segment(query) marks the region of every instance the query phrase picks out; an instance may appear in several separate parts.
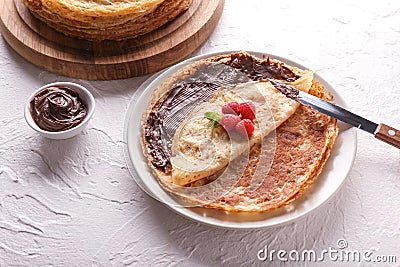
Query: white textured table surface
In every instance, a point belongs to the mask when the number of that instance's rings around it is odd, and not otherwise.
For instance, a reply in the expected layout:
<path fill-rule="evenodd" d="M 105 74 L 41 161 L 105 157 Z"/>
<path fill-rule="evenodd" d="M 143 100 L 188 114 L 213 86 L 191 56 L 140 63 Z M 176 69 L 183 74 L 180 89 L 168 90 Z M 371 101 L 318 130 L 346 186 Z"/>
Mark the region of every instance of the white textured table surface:
<path fill-rule="evenodd" d="M 0 37 L 0 266 L 220 266 L 247 266 L 251 265 L 278 266 L 283 263 L 279 259 L 263 262 L 257 259 L 257 252 L 266 246 L 270 249 L 290 251 L 314 250 L 318 252 L 337 247 L 337 240 L 346 239 L 349 250 L 371 251 L 371 258 L 378 256 L 397 256 L 395 263 L 381 263 L 381 266 L 400 266 L 400 151 L 380 142 L 363 132 L 358 132 L 358 151 L 354 166 L 339 193 L 327 204 L 314 213 L 288 225 L 263 230 L 241 231 L 218 229 L 190 221 L 174 213 L 142 192 L 132 179 L 125 163 L 123 152 L 123 128 L 125 110 L 136 89 L 148 77 L 106 82 L 90 82 L 62 77 L 41 70 L 20 57 Z M 400 3 L 396 1 L 274 1 L 252 0 L 244 1 L 226 0 L 224 12 L 219 24 L 210 38 L 195 54 L 225 50 L 245 49 L 280 55 L 302 63 L 319 73 L 345 98 L 351 110 L 378 122 L 382 121 L 395 127 L 400 127 Z M 27 126 L 23 117 L 25 101 L 34 89 L 46 83 L 60 80 L 73 81 L 88 86 L 95 96 L 97 107 L 94 117 L 85 131 L 75 138 L 63 141 L 53 141 L 42 138 Z M 327 257 L 323 263 L 306 262 L 296 263 L 291 262 L 284 265 L 355 266 L 374 266 L 379 264 L 370 262 L 335 262 Z"/>

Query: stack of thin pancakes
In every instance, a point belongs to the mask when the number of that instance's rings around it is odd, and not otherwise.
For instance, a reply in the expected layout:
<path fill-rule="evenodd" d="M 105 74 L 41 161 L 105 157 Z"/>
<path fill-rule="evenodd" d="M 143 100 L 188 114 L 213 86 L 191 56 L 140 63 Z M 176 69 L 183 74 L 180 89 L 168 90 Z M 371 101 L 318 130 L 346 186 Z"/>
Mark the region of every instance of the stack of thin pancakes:
<path fill-rule="evenodd" d="M 203 102 L 210 101 L 218 90 L 222 87 L 232 86 L 232 81 L 240 86 L 249 82 L 241 76 L 247 76 L 253 84 L 261 83 L 265 85 L 271 79 L 281 79 L 285 82 L 291 84 L 300 83 L 304 86 L 307 82 L 306 91 L 318 97 L 328 100 L 332 100 L 331 94 L 325 90 L 323 84 L 311 79 L 305 79 L 309 72 L 295 68 L 277 60 L 265 59 L 260 59 L 242 51 L 232 54 L 218 56 L 196 62 L 182 69 L 159 86 L 155 91 L 143 116 L 142 124 L 144 129 L 142 141 L 143 151 L 153 172 L 159 183 L 166 191 L 190 204 L 236 212 L 240 211 L 253 212 L 261 212 L 277 208 L 288 204 L 304 193 L 313 183 L 321 172 L 330 155 L 335 140 L 338 134 L 338 130 L 335 119 L 320 113 L 307 106 L 290 104 L 293 108 L 292 112 L 281 113 L 280 117 L 282 122 L 278 125 L 273 136 L 265 136 L 265 142 L 254 142 L 246 155 L 245 159 L 231 159 L 234 166 L 242 166 L 236 176 L 231 173 L 220 179 L 219 172 L 189 183 L 183 187 L 175 183 L 172 176 L 174 167 L 171 163 L 172 156 L 170 143 L 162 144 L 161 140 L 164 133 L 159 135 L 157 126 L 163 120 L 163 105 L 179 101 L 179 95 L 175 100 L 171 96 L 180 92 L 186 99 L 191 87 L 201 84 L 216 84 L 214 93 L 208 97 L 204 97 Z M 214 64 L 230 66 L 229 71 L 219 72 L 217 81 L 204 83 L 201 79 L 204 75 L 204 66 L 216 69 Z M 263 157 L 271 153 L 270 138 L 274 138 L 273 157 L 269 165 Z M 221 194 L 220 188 L 225 186 L 226 190 Z M 280 101 L 286 101 L 276 97 L 274 92 L 274 99 Z M 154 132 L 159 139 L 152 140 Z M 266 99 L 271 95 L 265 95 Z M 157 146 L 156 142 L 162 145 Z"/>
<path fill-rule="evenodd" d="M 136 36 L 150 32 L 158 28 L 177 17 L 181 13 L 188 9 L 192 0 L 23 0 L 23 2 L 35 17 L 41 20 L 56 30 L 70 36 L 91 40 L 117 40 L 136 37 Z"/>

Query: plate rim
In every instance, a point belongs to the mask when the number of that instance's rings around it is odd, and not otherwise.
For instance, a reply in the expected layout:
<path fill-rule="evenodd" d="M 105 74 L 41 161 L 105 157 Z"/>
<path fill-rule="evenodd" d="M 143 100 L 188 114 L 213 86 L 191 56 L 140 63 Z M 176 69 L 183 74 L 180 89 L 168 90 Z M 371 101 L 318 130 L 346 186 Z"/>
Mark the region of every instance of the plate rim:
<path fill-rule="evenodd" d="M 239 51 L 229 51 L 216 51 L 199 55 L 192 57 L 156 73 L 148 77 L 137 89 L 127 107 L 125 115 L 123 136 L 124 144 L 124 155 L 127 166 L 131 176 L 138 176 L 132 178 L 145 193 L 160 202 L 171 210 L 192 221 L 220 228 L 229 229 L 262 229 L 283 225 L 298 220 L 303 217 L 317 211 L 333 198 L 343 186 L 346 179 L 354 164 L 357 150 L 357 133 L 356 129 L 352 128 L 347 129 L 338 135 L 348 131 L 353 140 L 348 140 L 353 146 L 350 161 L 348 167 L 343 174 L 343 177 L 338 185 L 331 194 L 312 207 L 283 221 L 270 224 L 266 224 L 254 225 L 255 221 L 233 222 L 226 226 L 223 222 L 217 223 L 206 218 L 209 217 L 199 216 L 195 217 L 191 214 L 193 209 L 181 206 L 170 205 L 164 201 L 160 201 L 160 196 L 154 198 L 155 193 L 149 187 L 144 184 L 138 184 L 138 179 L 142 180 L 130 154 L 130 145 L 128 142 L 128 127 L 132 113 L 135 108 L 135 104 L 151 90 L 150 95 L 156 87 L 159 84 L 167 78 L 177 70 L 189 64 L 202 59 L 214 56 L 227 54 Z M 302 64 L 288 58 L 268 53 L 245 50 L 250 54 L 261 58 L 265 55 L 273 59 L 277 59 L 282 61 L 289 65 L 295 66 L 304 69 L 310 69 Z M 347 108 L 347 103 L 335 89 L 324 79 L 318 73 L 314 72 L 314 79 L 323 83 L 325 87 L 329 87 L 331 92 L 336 100 L 340 100 L 342 107 Z M 326 163 L 333 160 L 331 156 Z M 143 117 L 141 112 L 138 116 Z M 267 219 L 259 222 L 269 221 Z M 143 154 L 140 149 L 140 154 Z"/>

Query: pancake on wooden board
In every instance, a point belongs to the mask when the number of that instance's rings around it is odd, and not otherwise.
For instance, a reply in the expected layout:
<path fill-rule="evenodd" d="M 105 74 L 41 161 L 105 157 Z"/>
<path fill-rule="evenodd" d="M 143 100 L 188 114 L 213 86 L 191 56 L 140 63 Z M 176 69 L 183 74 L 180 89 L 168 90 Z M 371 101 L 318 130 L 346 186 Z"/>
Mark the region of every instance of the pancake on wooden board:
<path fill-rule="evenodd" d="M 131 0 L 119 1 L 99 1 L 57 0 L 43 1 L 45 0 L 23 0 L 23 3 L 26 5 L 33 15 L 47 24 L 54 29 L 67 35 L 92 40 L 117 40 L 135 37 L 149 32 L 160 27 L 170 21 L 189 8 L 191 0 L 161 0 L 135 1 Z"/>
<path fill-rule="evenodd" d="M 117 0 L 41 0 L 24 0 L 24 2 L 29 9 L 34 10 L 44 10 L 60 16 L 67 19 L 83 22 L 89 22 L 106 21 L 112 18 L 114 19 L 123 16 L 128 15 L 135 19 L 145 15 L 155 10 L 159 4 L 163 3 L 163 0 L 127 0 L 123 1 Z"/>
<path fill-rule="evenodd" d="M 269 142 L 268 138 L 275 138 L 274 156 L 271 164 L 264 164 L 263 155 L 271 155 L 272 146 L 261 145 L 263 142 L 256 142 L 250 149 L 248 157 L 244 158 L 233 159 L 234 164 L 241 163 L 243 167 L 238 176 L 232 175 L 216 179 L 217 175 L 213 175 L 197 180 L 183 188 L 189 191 L 182 190 L 182 187 L 173 183 L 171 169 L 155 164 L 152 158 L 154 154 L 149 147 L 149 141 L 146 136 L 146 126 L 149 122 L 149 114 L 159 107 L 160 101 L 173 85 L 195 74 L 197 69 L 212 62 L 228 64 L 241 71 L 254 80 L 261 80 L 274 77 L 257 77 L 257 68 L 265 66 L 266 62 L 279 62 L 266 59 L 258 59 L 253 57 L 250 61 L 248 53 L 239 52 L 231 55 L 225 55 L 197 62 L 185 68 L 167 80 L 156 89 L 146 111 L 143 116 L 143 122 L 145 130 L 142 141 L 143 150 L 149 161 L 149 165 L 162 187 L 166 190 L 192 204 L 229 211 L 265 211 L 285 205 L 299 196 L 309 187 L 319 174 L 328 158 L 338 131 L 335 120 L 325 115 L 319 113 L 306 106 L 301 106 L 295 110 L 294 114 L 281 124 L 276 130 L 275 137 L 267 136 L 263 138 Z M 323 84 L 313 81 L 309 93 L 331 100 L 330 94 L 324 91 Z M 215 188 L 226 185 L 227 189 L 223 194 L 215 195 Z M 248 65 L 249 61 L 257 67 L 248 72 L 244 66 Z M 285 68 L 280 65 L 280 72 L 286 72 L 292 68 L 285 65 Z M 234 64 L 237 58 L 242 58 L 242 65 Z M 204 192 L 204 187 L 210 190 Z M 255 184 L 251 181 L 259 181 Z"/>
<path fill-rule="evenodd" d="M 189 0 L 166 0 L 157 7 L 155 11 L 141 17 L 135 20 L 130 19 L 123 22 L 119 22 L 116 20 L 110 20 L 110 25 L 105 25 L 101 26 L 95 25 L 80 27 L 72 26 L 64 23 L 60 23 L 57 19 L 53 20 L 49 19 L 48 15 L 44 13 L 35 13 L 35 16 L 44 21 L 52 28 L 67 35 L 90 40 L 118 40 L 135 37 L 139 35 L 147 33 L 160 27 L 173 19 L 188 8 L 191 1 Z"/>

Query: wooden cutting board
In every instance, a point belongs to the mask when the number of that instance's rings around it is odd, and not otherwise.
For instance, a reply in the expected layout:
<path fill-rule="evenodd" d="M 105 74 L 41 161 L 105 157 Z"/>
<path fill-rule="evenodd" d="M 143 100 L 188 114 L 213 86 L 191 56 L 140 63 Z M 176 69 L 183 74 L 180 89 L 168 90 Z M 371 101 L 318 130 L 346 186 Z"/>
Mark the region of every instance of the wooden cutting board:
<path fill-rule="evenodd" d="M 28 9 L 22 4 L 21 0 L 0 0 L 0 27 L 2 35 L 12 48 L 23 57 L 34 64 L 47 70 L 70 77 L 94 80 L 107 80 L 128 78 L 152 73 L 174 64 L 189 55 L 207 39 L 217 24 L 223 10 L 224 0 L 194 0 L 188 10 L 172 22 L 152 32 L 136 38 L 120 41 L 90 41 L 66 36 L 54 30 L 31 15 Z"/>

